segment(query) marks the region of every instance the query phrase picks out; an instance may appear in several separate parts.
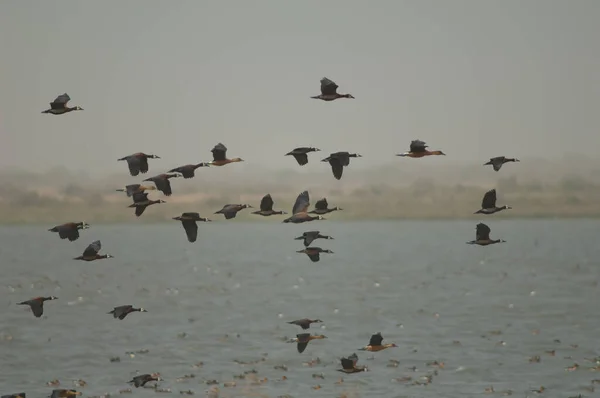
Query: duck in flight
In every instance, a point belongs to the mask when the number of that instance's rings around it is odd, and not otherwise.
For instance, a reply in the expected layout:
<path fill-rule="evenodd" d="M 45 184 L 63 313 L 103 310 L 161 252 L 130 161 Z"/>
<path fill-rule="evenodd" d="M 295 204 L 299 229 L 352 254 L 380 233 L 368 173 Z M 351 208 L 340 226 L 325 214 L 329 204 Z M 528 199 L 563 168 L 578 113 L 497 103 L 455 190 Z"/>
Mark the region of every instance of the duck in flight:
<path fill-rule="evenodd" d="M 144 374 L 133 377 L 131 381 L 127 382 L 129 383 L 133 383 L 136 388 L 141 387 L 143 387 L 147 382 L 154 381 L 160 381 L 161 379 L 159 374 L 158 373 L 155 373 L 151 374 Z"/>
<path fill-rule="evenodd" d="M 236 217 L 237 213 L 242 210 L 246 208 L 252 208 L 252 206 L 247 204 L 226 204 L 222 209 L 214 213 L 215 214 L 223 214 L 226 220 L 227 219 L 228 220 Z"/>
<path fill-rule="evenodd" d="M 91 226 L 83 221 L 79 222 L 70 222 L 60 225 L 54 227 L 48 230 L 52 232 L 58 232 L 60 239 L 68 239 L 69 241 L 73 241 L 77 240 L 80 236 L 79 232 L 80 228 L 81 230 L 90 228 Z"/>
<path fill-rule="evenodd" d="M 515 158 L 507 158 L 504 156 L 497 156 L 499 157 L 490 158 L 490 160 L 486 163 L 483 165 L 492 165 L 493 168 L 496 172 L 500 170 L 503 165 L 504 164 L 510 162 L 520 162 L 520 160 Z"/>
<path fill-rule="evenodd" d="M 285 156 L 293 156 L 299 165 L 302 166 L 306 165 L 308 162 L 308 158 L 307 154 L 311 152 L 315 152 L 320 151 L 320 149 L 312 147 L 298 147 L 287 153 L 286 154 Z"/>
<path fill-rule="evenodd" d="M 128 206 L 130 208 L 135 208 L 135 214 L 138 218 L 143 214 L 146 208 L 151 205 L 156 204 L 167 203 L 160 199 L 156 200 L 152 200 L 148 199 L 148 193 L 144 192 L 133 193 L 133 203 Z"/>
<path fill-rule="evenodd" d="M 299 326 L 303 329 L 305 330 L 309 329 L 311 324 L 314 323 L 322 323 L 323 321 L 319 319 L 315 319 L 313 320 L 308 318 L 305 318 L 301 319 L 288 322 L 286 323 Z"/>
<path fill-rule="evenodd" d="M 230 163 L 243 162 L 244 160 L 238 157 L 230 159 L 229 160 L 226 156 L 227 149 L 222 143 L 218 143 L 211 151 L 213 155 L 213 161 L 209 162 L 208 165 L 213 166 L 222 166 L 226 165 Z"/>
<path fill-rule="evenodd" d="M 347 98 L 352 99 L 356 98 L 349 94 L 341 94 L 337 93 L 338 85 L 334 82 L 326 77 L 323 77 L 320 82 L 321 84 L 320 88 L 321 90 L 321 94 L 316 96 L 310 97 L 314 99 L 319 99 L 325 101 L 332 101 L 341 98 Z"/>
<path fill-rule="evenodd" d="M 59 299 L 54 296 L 49 296 L 47 297 L 36 297 L 29 300 L 18 303 L 16 305 L 28 305 L 31 309 L 34 316 L 38 318 L 43 315 L 44 305 L 45 300 L 46 301 Z"/>
<path fill-rule="evenodd" d="M 162 192 L 166 196 L 172 196 L 172 190 L 171 185 L 169 179 L 176 178 L 180 176 L 179 174 L 172 173 L 170 174 L 162 174 L 149 178 L 142 180 L 145 181 L 151 181 L 155 183 L 157 189 Z"/>
<path fill-rule="evenodd" d="M 308 247 L 304 249 L 296 252 L 299 253 L 303 253 L 307 255 L 312 262 L 316 262 L 320 261 L 320 253 L 326 253 L 333 254 L 334 252 L 328 249 L 323 249 L 319 247 Z"/>
<path fill-rule="evenodd" d="M 64 94 L 57 96 L 55 100 L 50 103 L 50 108 L 42 112 L 43 114 L 47 114 L 60 115 L 65 114 L 69 112 L 84 110 L 80 106 L 68 107 L 67 104 L 70 100 L 69 94 L 65 93 Z"/>
<path fill-rule="evenodd" d="M 487 225 L 483 223 L 476 224 L 476 239 L 472 241 L 467 242 L 467 244 L 473 244 L 481 246 L 485 246 L 498 243 L 503 243 L 507 241 L 501 239 L 493 240 L 490 238 L 490 234 L 491 230 Z"/>
<path fill-rule="evenodd" d="M 358 356 L 354 353 L 346 358 L 345 357 L 341 358 L 341 362 L 342 368 L 337 370 L 341 372 L 350 374 L 351 373 L 355 373 L 362 372 L 367 370 L 368 369 L 364 366 L 357 367 L 356 364 L 358 360 Z"/>
<path fill-rule="evenodd" d="M 328 239 L 333 240 L 334 238 L 330 236 L 320 234 L 320 231 L 307 231 L 302 234 L 302 236 L 296 237 L 295 240 L 303 240 L 304 246 L 307 247 L 315 240 L 318 239 Z"/>
<path fill-rule="evenodd" d="M 129 314 L 133 312 L 146 312 L 148 311 L 143 308 L 135 308 L 131 305 L 124 305 L 122 306 L 114 307 L 114 309 L 107 314 L 112 314 L 115 319 L 117 318 L 121 320 L 122 320 Z"/>
<path fill-rule="evenodd" d="M 311 212 L 310 210 L 309 214 L 321 214 L 321 215 L 329 213 L 334 211 L 343 210 L 343 209 L 338 207 L 328 208 L 328 202 L 326 198 L 322 198 L 315 203 L 315 207 Z"/>
<path fill-rule="evenodd" d="M 315 220 L 322 220 L 326 219 L 320 215 L 312 216 L 307 212 L 310 205 L 309 195 L 308 191 L 302 191 L 298 196 L 293 207 L 292 212 L 292 216 L 282 221 L 285 223 L 300 223 L 307 222 Z"/>
<path fill-rule="evenodd" d="M 482 202 L 481 209 L 475 212 L 474 214 L 483 214 L 487 215 L 491 214 L 507 209 L 513 209 L 506 205 L 499 207 L 496 206 L 497 194 L 496 196 L 496 191 L 497 190 L 493 189 L 486 192 L 483 197 Z"/>
<path fill-rule="evenodd" d="M 330 165 L 334 176 L 338 181 L 342 178 L 344 166 L 345 167 L 349 166 L 350 162 L 350 158 L 355 158 L 362 157 L 362 155 L 356 153 L 342 152 L 338 152 L 334 153 L 331 153 L 330 156 L 322 160 L 322 162 L 328 162 Z"/>
<path fill-rule="evenodd" d="M 116 191 L 121 192 L 125 192 L 128 198 L 132 196 L 136 193 L 142 193 L 148 190 L 156 190 L 156 186 L 151 185 L 131 184 L 130 184 L 125 186 L 125 188 L 116 189 Z"/>
<path fill-rule="evenodd" d="M 160 159 L 160 157 L 156 155 L 152 154 L 147 154 L 140 152 L 118 159 L 118 161 L 127 161 L 129 170 L 131 176 L 138 176 L 140 172 L 143 174 L 147 173 L 149 169 L 148 159 Z"/>
<path fill-rule="evenodd" d="M 209 218 L 200 217 L 199 213 L 195 212 L 184 212 L 181 216 L 173 217 L 173 220 L 181 221 L 183 227 L 186 233 L 189 242 L 196 242 L 197 238 L 198 229 L 197 222 L 211 222 Z"/>
<path fill-rule="evenodd" d="M 371 337 L 368 345 L 360 349 L 366 351 L 377 352 L 385 349 L 394 347 L 398 347 L 396 344 L 392 343 L 386 344 L 382 344 L 383 340 L 383 337 L 380 332 L 376 334 L 373 334 Z"/>
<path fill-rule="evenodd" d="M 298 353 L 300 353 L 304 352 L 308 344 L 311 340 L 319 339 L 323 339 L 327 338 L 326 336 L 322 335 L 312 335 L 308 333 L 304 333 L 302 334 L 298 334 L 297 333 L 296 338 L 289 340 L 290 343 L 297 343 L 297 349 Z"/>
<path fill-rule="evenodd" d="M 202 163 L 194 164 L 189 164 L 177 167 L 170 170 L 169 169 L 169 173 L 180 173 L 184 179 L 190 179 L 194 177 L 195 175 L 195 171 L 197 168 L 204 167 L 209 167 L 210 165 L 211 164 L 204 162 L 200 162 Z"/>
<path fill-rule="evenodd" d="M 96 240 L 87 246 L 82 255 L 75 258 L 73 260 L 91 261 L 110 258 L 113 258 L 113 256 L 109 254 L 100 255 L 99 252 L 102 246 L 100 240 Z"/>
<path fill-rule="evenodd" d="M 260 205 L 260 210 L 251 213 L 263 216 L 279 215 L 283 214 L 287 214 L 287 212 L 280 210 L 277 211 L 273 210 L 274 202 L 270 194 L 266 194 L 262 199 Z"/>
<path fill-rule="evenodd" d="M 421 158 L 426 156 L 439 155 L 444 155 L 446 154 L 439 150 L 431 151 L 427 150 L 428 147 L 424 141 L 418 140 L 412 140 L 410 146 L 409 152 L 398 154 L 396 156 L 404 157 L 417 158 Z"/>

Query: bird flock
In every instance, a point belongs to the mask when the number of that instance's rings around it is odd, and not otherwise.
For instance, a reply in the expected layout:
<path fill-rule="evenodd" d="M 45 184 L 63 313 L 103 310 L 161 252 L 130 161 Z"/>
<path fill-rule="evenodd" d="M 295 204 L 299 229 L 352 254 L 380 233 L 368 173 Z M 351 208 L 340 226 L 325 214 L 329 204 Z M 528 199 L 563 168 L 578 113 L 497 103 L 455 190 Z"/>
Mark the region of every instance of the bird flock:
<path fill-rule="evenodd" d="M 245 161 L 240 157 L 228 158 L 226 146 L 219 142 L 212 150 L 212 161 L 183 165 L 149 178 L 143 179 L 142 182 L 151 182 L 155 185 L 136 183 L 115 190 L 124 193 L 134 201 L 127 207 L 135 209 L 135 216 L 140 217 L 150 205 L 166 203 L 162 198 L 153 200 L 148 197 L 150 191 L 157 190 L 167 197 L 173 195 L 170 179 L 177 178 L 190 179 L 195 177 L 195 173 L 198 168 L 218 167 Z M 298 224 L 318 220 L 324 220 L 323 215 L 342 209 L 338 207 L 329 207 L 326 197 L 317 201 L 313 210 L 309 211 L 310 199 L 308 191 L 303 191 L 298 196 L 292 208 L 291 215 L 281 222 Z M 334 253 L 330 250 L 310 245 L 317 239 L 330 240 L 335 239 L 316 230 L 305 232 L 294 239 L 303 241 L 304 248 L 296 253 L 305 253 L 312 262 L 319 262 L 322 253 Z M 130 175 L 136 177 L 149 171 L 149 159 L 160 159 L 158 155 L 139 152 L 117 159 L 127 163 Z M 330 165 L 335 180 L 342 179 L 344 168 L 349 166 L 351 158 L 361 158 L 360 154 L 342 151 L 332 153 L 321 161 Z M 185 212 L 172 219 L 181 222 L 189 242 L 197 242 L 198 222 L 211 222 L 208 218 L 200 216 L 198 212 Z M 89 229 L 90 225 L 83 221 L 66 223 L 55 226 L 48 231 L 58 233 L 60 238 L 75 242 L 80 236 L 79 230 Z M 321 93 L 311 98 L 328 102 L 343 98 L 355 99 L 351 94 L 341 94 L 337 92 L 338 85 L 324 76 L 321 80 Z M 409 150 L 396 156 L 417 159 L 429 156 L 447 155 L 440 150 L 430 150 L 424 141 L 416 139 L 410 143 Z M 73 111 L 82 111 L 83 107 L 77 106 L 69 107 L 70 96 L 66 93 L 57 97 L 42 114 L 63 115 Z M 474 214 L 490 215 L 512 207 L 506 206 L 497 206 L 496 190 L 492 189 L 484 194 L 481 206 Z M 491 228 L 482 222 L 476 225 L 475 239 L 465 243 L 483 246 L 504 242 L 506 240 L 490 238 Z M 73 260 L 90 261 L 112 258 L 112 254 L 100 254 L 102 247 L 100 240 L 95 240 L 86 247 L 82 254 Z M 274 201 L 270 194 L 266 194 L 260 202 L 259 209 L 251 214 L 264 216 L 287 215 L 286 211 L 273 209 Z M 44 314 L 44 302 L 58 299 L 54 296 L 41 296 L 16 304 L 29 306 L 34 316 L 39 318 Z M 340 372 L 355 373 L 366 371 L 366 366 L 357 366 L 358 356 L 354 354 L 341 358 Z M 303 353 L 310 341 L 328 338 L 320 334 L 300 333 L 288 342 L 296 343 L 298 353 Z M 358 350 L 375 352 L 398 346 L 393 343 L 384 345 L 381 333 L 372 334 L 368 344 Z M 294 157 L 299 166 L 308 165 L 308 153 L 321 151 L 313 147 L 298 147 L 284 155 Z M 223 214 L 225 220 L 234 219 L 239 211 L 253 206 L 246 204 L 227 204 L 213 214 Z M 143 308 L 136 308 L 131 305 L 118 305 L 109 312 L 115 319 L 124 320 L 126 316 L 134 312 L 148 312 Z M 137 387 L 142 387 L 148 382 L 161 380 L 159 373 L 146 373 L 134 377 L 128 382 Z M 506 162 L 519 162 L 518 159 L 499 156 L 491 159 L 483 165 L 490 165 L 497 173 Z M 320 319 L 305 318 L 288 322 L 305 330 L 309 330 L 311 323 L 322 323 Z M 51 398 L 64 398 L 82 394 L 73 389 L 57 389 L 52 392 Z M 3 398 L 25 398 L 25 392 L 1 396 Z"/>

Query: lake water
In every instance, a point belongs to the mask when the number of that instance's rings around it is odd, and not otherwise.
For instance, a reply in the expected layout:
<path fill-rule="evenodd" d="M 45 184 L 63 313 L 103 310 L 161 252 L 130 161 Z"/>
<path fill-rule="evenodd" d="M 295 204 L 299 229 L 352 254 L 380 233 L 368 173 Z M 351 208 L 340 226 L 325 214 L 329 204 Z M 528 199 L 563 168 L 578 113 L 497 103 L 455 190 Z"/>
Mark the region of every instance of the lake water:
<path fill-rule="evenodd" d="M 47 396 L 52 389 L 45 382 L 59 378 L 62 388 L 76 388 L 85 396 L 119 392 L 136 373 L 161 372 L 160 388 L 170 388 L 173 395 L 190 389 L 203 398 L 212 387 L 205 380 L 218 380 L 221 397 L 341 397 L 479 397 L 492 384 L 497 394 L 508 389 L 521 398 L 543 385 L 547 397 L 594 396 L 587 389 L 600 374 L 589 369 L 596 365 L 584 359 L 600 355 L 599 339 L 600 220 L 504 220 L 490 216 L 485 219 L 495 237 L 508 242 L 487 247 L 469 246 L 477 221 L 337 222 L 334 215 L 328 220 L 295 225 L 270 222 L 217 221 L 199 224 L 198 242 L 189 243 L 179 222 L 150 225 L 93 225 L 75 242 L 62 241 L 47 229 L 53 225 L 0 227 L 1 294 L 4 303 L 0 331 L 0 393 L 7 394 L 25 391 L 29 398 Z M 322 319 L 324 323 L 311 326 L 310 333 L 324 333 L 329 339 L 312 341 L 302 355 L 287 340 L 303 330 L 285 322 L 305 317 Z M 304 231 L 317 229 L 336 240 L 317 240 L 313 245 L 334 250 L 315 263 L 295 251 L 303 248 L 301 241 L 292 240 Z M 102 240 L 102 251 L 116 258 L 90 262 L 72 261 L 95 239 Z M 60 299 L 46 302 L 44 317 L 35 319 L 27 307 L 14 304 L 39 295 L 56 295 Z M 368 366 L 369 372 L 348 375 L 337 372 L 340 357 L 357 352 L 360 364 Z M 372 353 L 358 351 L 376 331 L 400 347 Z M 129 314 L 122 322 L 105 313 L 124 303 L 145 308 L 150 312 Z M 423 386 L 410 383 L 437 370 L 431 384 Z M 157 391 L 133 388 L 135 396 L 155 396 Z M 258 371 L 242 380 L 232 377 L 250 370 Z M 426 365 L 434 360 L 445 362 L 441 370 Z M 86 387 L 72 387 L 75 378 L 87 381 Z M 269 381 L 258 386 L 251 381 L 266 377 Z M 125 352 L 148 349 L 132 358 Z M 197 377 L 178 382 L 176 378 L 191 374 Z M 575 363 L 581 366 L 575 371 L 564 370 Z M 406 376 L 413 379 L 404 383 L 394 380 Z M 537 363 L 528 360 L 537 354 L 542 359 Z M 390 360 L 399 360 L 398 367 L 389 367 Z M 235 380 L 235 388 L 222 385 Z M 545 352 L 556 349 L 555 357 Z M 287 371 L 274 368 L 285 364 Z M 192 367 L 202 360 L 202 368 Z M 318 357 L 321 362 L 307 365 Z M 118 355 L 120 362 L 109 361 Z"/>

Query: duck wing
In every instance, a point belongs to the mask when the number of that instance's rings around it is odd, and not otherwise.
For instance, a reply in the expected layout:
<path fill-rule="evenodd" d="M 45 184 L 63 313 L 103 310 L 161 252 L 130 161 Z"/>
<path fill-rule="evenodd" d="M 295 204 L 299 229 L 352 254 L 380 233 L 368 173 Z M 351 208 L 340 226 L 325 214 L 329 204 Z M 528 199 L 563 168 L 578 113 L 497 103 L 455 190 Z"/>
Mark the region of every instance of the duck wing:
<path fill-rule="evenodd" d="M 493 189 L 485 193 L 482 202 L 482 206 L 481 204 L 482 209 L 486 209 L 495 208 L 496 206 L 496 191 L 497 190 Z"/>
<path fill-rule="evenodd" d="M 489 238 L 491 230 L 486 224 L 480 223 L 476 225 L 476 240 L 480 241 L 489 240 Z"/>
<path fill-rule="evenodd" d="M 83 253 L 83 257 L 91 257 L 96 255 L 101 249 L 101 244 L 100 240 L 96 240 L 87 246 Z"/>
<path fill-rule="evenodd" d="M 222 161 L 226 159 L 226 153 L 227 149 L 222 143 L 218 143 L 211 151 L 213 155 L 213 160 L 216 161 Z"/>
<path fill-rule="evenodd" d="M 198 228 L 197 224 L 195 221 L 191 220 L 183 220 L 182 223 L 183 227 L 185 231 L 189 242 L 195 242 L 197 238 Z"/>
<path fill-rule="evenodd" d="M 140 172 L 141 168 L 141 160 L 137 157 L 128 157 L 126 160 L 128 164 L 129 171 L 131 176 L 138 176 Z M 146 163 L 146 172 L 147 170 L 147 161 Z"/>
<path fill-rule="evenodd" d="M 273 207 L 274 203 L 270 194 L 266 194 L 262 199 L 260 205 L 260 210 L 264 212 L 268 212 L 273 210 Z"/>
<path fill-rule="evenodd" d="M 326 198 L 322 198 L 315 203 L 315 209 L 318 210 L 327 210 L 328 208 L 328 203 Z"/>
<path fill-rule="evenodd" d="M 148 193 L 144 192 L 136 192 L 132 194 L 133 200 L 134 203 L 138 203 L 147 202 L 148 200 Z"/>
<path fill-rule="evenodd" d="M 376 334 L 373 334 L 370 339 L 369 344 L 371 346 L 381 346 L 382 342 L 383 342 L 383 338 L 380 332 Z"/>
<path fill-rule="evenodd" d="M 300 193 L 296 200 L 292 210 L 292 215 L 302 212 L 306 212 L 307 211 L 310 204 L 309 194 L 308 191 L 302 191 L 304 192 Z"/>
<path fill-rule="evenodd" d="M 338 85 L 334 82 L 326 77 L 323 77 L 320 82 L 321 84 L 321 91 L 322 95 L 335 95 L 337 92 Z"/>
<path fill-rule="evenodd" d="M 424 142 L 420 140 L 412 140 L 410 146 L 410 152 L 415 153 L 425 152 L 426 148 L 428 147 L 425 142 Z"/>
<path fill-rule="evenodd" d="M 293 154 L 293 156 L 299 165 L 302 166 L 306 165 L 308 162 L 308 157 L 306 153 L 295 153 L 297 154 Z"/>
<path fill-rule="evenodd" d="M 329 163 L 331 166 L 332 172 L 334 176 L 337 180 L 340 180 L 342 176 L 343 172 L 343 165 L 340 159 L 336 157 L 332 157 L 329 159 Z"/>
<path fill-rule="evenodd" d="M 66 93 L 63 94 L 58 96 L 57 96 L 55 100 L 54 101 L 50 103 L 51 109 L 62 109 L 66 107 L 66 105 L 70 100 L 70 96 Z"/>
<path fill-rule="evenodd" d="M 137 205 L 135 209 L 135 215 L 138 217 L 140 217 L 144 212 L 147 207 L 147 205 Z"/>
<path fill-rule="evenodd" d="M 130 197 L 134 195 L 137 192 L 141 185 L 139 184 L 130 184 L 125 187 L 127 196 Z"/>
<path fill-rule="evenodd" d="M 162 192 L 167 196 L 171 196 L 172 192 L 170 181 L 166 178 L 157 178 L 153 180 L 158 190 Z"/>

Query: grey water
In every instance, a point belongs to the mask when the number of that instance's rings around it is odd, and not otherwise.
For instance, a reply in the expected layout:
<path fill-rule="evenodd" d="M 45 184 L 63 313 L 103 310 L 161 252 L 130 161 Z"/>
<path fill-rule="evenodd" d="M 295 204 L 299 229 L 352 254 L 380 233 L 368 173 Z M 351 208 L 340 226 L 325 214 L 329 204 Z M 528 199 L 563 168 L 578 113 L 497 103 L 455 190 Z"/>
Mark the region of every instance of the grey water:
<path fill-rule="evenodd" d="M 61 388 L 75 388 L 87 396 L 119 392 L 136 373 L 161 372 L 160 388 L 171 388 L 173 395 L 191 389 L 198 396 L 207 396 L 206 380 L 218 380 L 221 397 L 274 397 L 287 394 L 292 397 L 460 397 L 481 396 L 489 385 L 497 391 L 510 390 L 518 397 L 534 394 L 530 391 L 544 385 L 548 397 L 593 396 L 587 389 L 600 374 L 589 369 L 597 365 L 585 359 L 600 355 L 599 339 L 600 220 L 504 220 L 490 216 L 483 220 L 492 228 L 491 236 L 508 242 L 482 248 L 464 244 L 474 238 L 476 221 L 426 221 L 338 222 L 331 219 L 296 225 L 235 220 L 199 224 L 198 242 L 188 243 L 180 223 L 94 225 L 71 243 L 46 230 L 53 225 L 0 227 L 1 298 L 3 302 L 0 329 L 0 393 L 7 394 L 25 391 L 29 398 L 47 396 L 52 389 L 45 382 L 60 379 Z M 323 324 L 313 324 L 309 332 L 326 334 L 327 339 L 312 341 L 301 355 L 287 340 L 303 330 L 285 322 L 306 317 L 323 319 Z M 315 241 L 312 245 L 331 249 L 335 254 L 323 254 L 316 264 L 299 252 L 303 242 L 292 239 L 307 230 L 318 230 L 336 239 Z M 102 241 L 102 252 L 116 257 L 92 262 L 73 261 L 96 238 Z M 339 372 L 339 358 L 356 352 L 368 372 L 347 375 Z M 43 318 L 35 318 L 27 307 L 15 303 L 47 294 L 60 299 L 46 302 Z M 386 342 L 400 346 L 375 353 L 358 351 L 376 331 L 382 333 Z M 145 308 L 147 313 L 131 313 L 121 322 L 106 313 L 114 307 L 127 304 Z M 430 385 L 421 386 L 398 382 L 397 378 L 411 376 L 413 381 L 437 370 Z M 261 385 L 232 377 L 256 369 L 255 379 L 269 379 Z M 134 396 L 155 396 L 153 389 L 133 389 Z M 445 362 L 442 370 L 427 366 L 428 361 Z M 86 387 L 73 387 L 74 379 L 86 380 Z M 148 349 L 147 353 L 129 355 L 125 352 Z M 530 363 L 529 357 L 540 355 L 540 363 Z M 191 374 L 196 377 L 179 382 L 175 379 Z M 565 369 L 575 363 L 581 366 L 574 372 Z M 400 361 L 397 367 L 388 366 L 391 359 Z M 222 385 L 235 380 L 235 388 Z M 120 362 L 111 362 L 110 357 L 120 357 Z M 274 368 L 285 364 L 287 371 Z M 556 349 L 555 357 L 545 353 Z"/>

